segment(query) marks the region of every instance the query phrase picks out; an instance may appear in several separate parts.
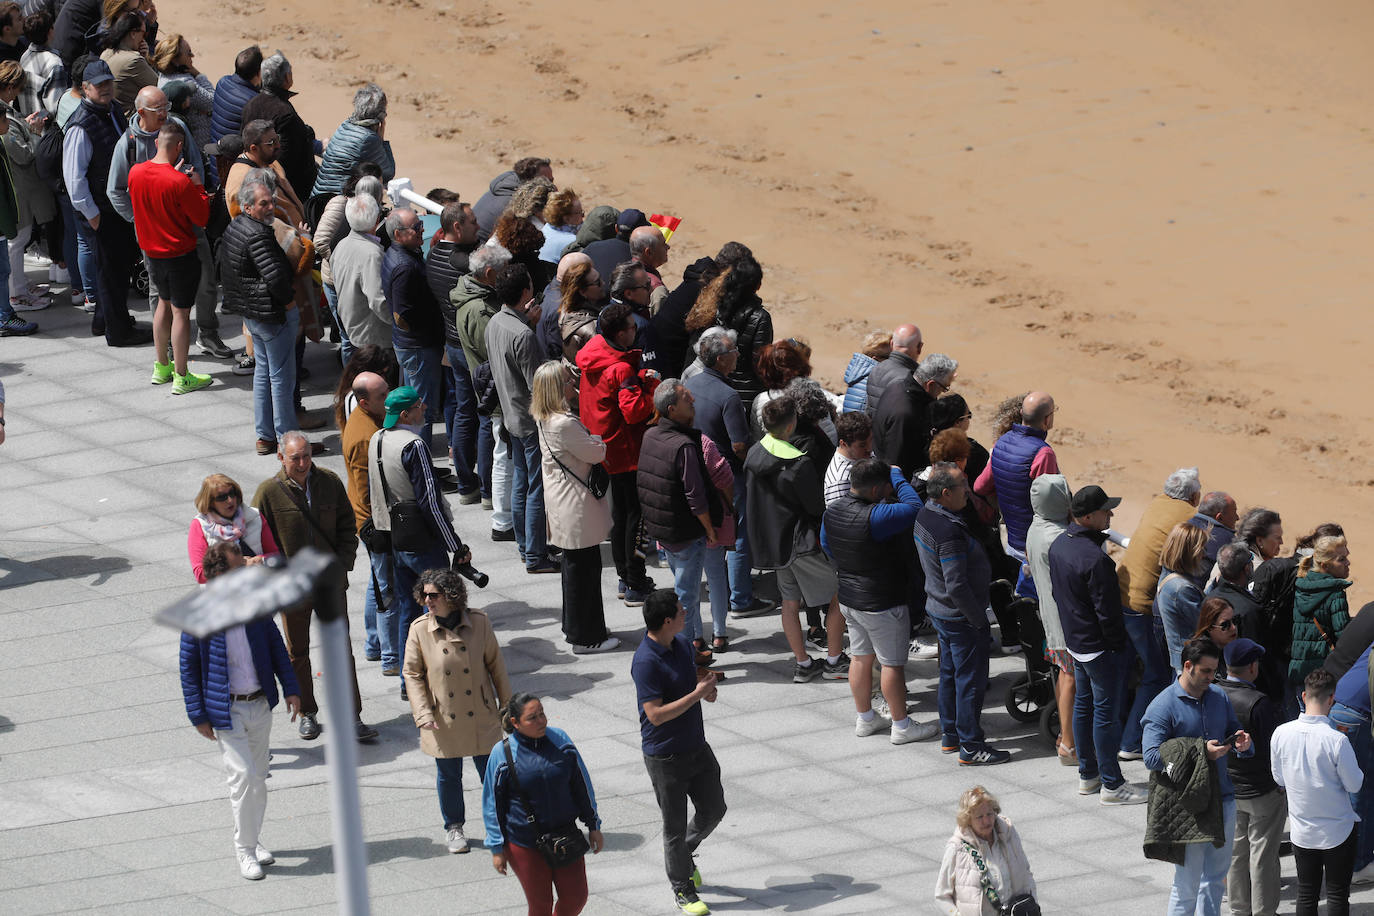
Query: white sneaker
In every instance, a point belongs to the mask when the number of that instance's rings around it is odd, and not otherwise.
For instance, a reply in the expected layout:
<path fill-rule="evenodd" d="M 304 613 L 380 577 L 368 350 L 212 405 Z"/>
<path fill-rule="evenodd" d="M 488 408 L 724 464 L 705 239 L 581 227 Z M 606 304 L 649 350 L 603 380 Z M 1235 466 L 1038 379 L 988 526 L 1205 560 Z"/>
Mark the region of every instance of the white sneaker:
<path fill-rule="evenodd" d="M 929 643 L 917 638 L 911 640 L 909 647 L 909 653 L 910 657 L 920 660 L 926 660 L 933 659 L 938 657 L 938 643 Z"/>
<path fill-rule="evenodd" d="M 468 853 L 470 848 L 461 826 L 447 829 L 447 848 L 450 853 L 457 854 Z"/>
<path fill-rule="evenodd" d="M 10 302 L 11 306 L 16 312 L 29 311 L 36 311 L 48 308 L 51 304 L 51 300 L 45 297 L 34 297 L 23 295 L 11 297 Z"/>
<path fill-rule="evenodd" d="M 255 849 L 254 855 L 258 863 L 263 866 L 268 866 L 275 863 L 275 858 L 272 852 L 267 849 L 260 844 L 258 844 Z"/>
<path fill-rule="evenodd" d="M 1095 777 L 1090 779 L 1079 778 L 1079 782 L 1078 791 L 1080 795 L 1089 795 L 1098 793 L 1101 788 L 1101 783 L 1100 778 Z"/>
<path fill-rule="evenodd" d="M 875 710 L 872 718 L 865 722 L 861 717 L 856 716 L 855 733 L 857 737 L 867 737 L 891 728 L 892 723 L 889 718 Z"/>
<path fill-rule="evenodd" d="M 1118 806 L 1142 804 L 1148 801 L 1148 792 L 1134 786 L 1129 783 L 1124 782 L 1114 790 L 1103 786 L 1100 791 L 1100 803 L 1105 806 Z"/>
<path fill-rule="evenodd" d="M 261 880 L 265 877 L 262 867 L 251 852 L 240 850 L 237 855 L 240 873 L 243 878 L 250 880 Z"/>
<path fill-rule="evenodd" d="M 588 646 L 573 644 L 572 651 L 574 655 L 592 654 L 611 651 L 614 650 L 620 646 L 620 640 L 614 636 L 609 636 L 601 642 Z"/>
<path fill-rule="evenodd" d="M 1374 883 L 1374 862 L 1364 868 L 1354 873 L 1351 880 L 1352 885 L 1361 885 Z"/>
<path fill-rule="evenodd" d="M 1143 751 L 1123 750 L 1118 751 L 1118 759 L 1124 761 L 1143 760 Z"/>
<path fill-rule="evenodd" d="M 890 743 L 894 745 L 901 745 L 931 739 L 940 733 L 939 723 L 934 721 L 923 723 L 919 723 L 908 717 L 909 726 L 903 729 L 894 724 L 891 729 L 890 738 Z"/>

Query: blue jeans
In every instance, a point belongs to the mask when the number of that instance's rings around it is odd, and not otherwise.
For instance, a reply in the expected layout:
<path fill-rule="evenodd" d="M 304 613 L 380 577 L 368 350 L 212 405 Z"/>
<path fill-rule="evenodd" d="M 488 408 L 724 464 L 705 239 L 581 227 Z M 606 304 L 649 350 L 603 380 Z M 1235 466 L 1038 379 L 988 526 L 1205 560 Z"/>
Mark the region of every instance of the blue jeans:
<path fill-rule="evenodd" d="M 379 623 L 386 620 L 387 607 L 394 604 L 393 586 L 394 576 L 392 555 L 388 553 L 374 554 L 369 551 L 370 572 L 365 588 L 364 612 L 366 633 L 365 650 L 368 655 L 380 654 L 383 667 L 399 666 L 401 648 L 395 645 L 387 626 L 379 627 Z M 381 605 L 377 600 L 377 592 L 381 594 Z M 376 581 L 375 590 L 373 584 L 374 576 Z"/>
<path fill-rule="evenodd" d="M 491 417 L 479 415 L 476 454 L 477 474 L 480 481 L 480 493 L 483 499 L 491 500 L 492 496 L 495 437 Z"/>
<path fill-rule="evenodd" d="M 444 417 L 454 471 L 459 487 L 460 494 L 467 494 L 480 488 L 489 493 L 489 472 L 483 487 L 483 481 L 475 471 L 478 461 L 479 418 L 476 412 L 476 399 L 471 377 L 462 347 L 449 344 L 445 348 L 450 364 L 448 375 L 449 396 L 444 401 Z M 490 437 L 490 424 L 486 423 L 486 435 Z"/>
<path fill-rule="evenodd" d="M 1073 727 L 1081 779 L 1101 778 L 1102 786 L 1108 789 L 1118 788 L 1123 782 L 1117 755 L 1120 749 L 1121 724 L 1120 709 L 1124 678 L 1123 653 L 1108 650 L 1086 664 L 1075 660 L 1075 689 Z"/>
<path fill-rule="evenodd" d="M 938 708 L 942 734 L 946 736 L 957 735 L 961 750 L 974 754 L 985 745 L 985 736 L 980 721 L 988 679 L 991 634 L 988 627 L 976 627 L 963 617 L 947 618 L 932 613 L 927 616 L 937 632 L 940 647 L 939 666 Z"/>
<path fill-rule="evenodd" d="M 323 291 L 329 309 L 332 315 L 339 334 L 340 346 L 340 354 L 342 362 L 346 366 L 352 356 L 354 349 L 348 337 L 343 323 L 340 318 L 338 308 L 338 297 L 337 290 L 331 285 L 323 284 Z"/>
<path fill-rule="evenodd" d="M 1332 726 L 1346 735 L 1363 772 L 1372 774 L 1364 782 L 1359 792 L 1350 796 L 1352 805 L 1361 822 L 1356 824 L 1357 836 L 1355 871 L 1360 870 L 1374 861 L 1374 773 L 1370 770 L 1374 762 L 1374 739 L 1371 735 L 1371 721 L 1369 716 L 1357 710 L 1336 702 L 1328 716 Z"/>
<path fill-rule="evenodd" d="M 1130 643 L 1123 671 L 1130 671 L 1136 656 L 1142 658 L 1144 667 L 1134 700 L 1125 722 L 1121 738 L 1121 748 L 1130 751 L 1141 751 L 1143 732 L 1141 720 L 1152 700 L 1171 683 L 1171 675 L 1163 648 L 1156 639 L 1153 615 L 1140 614 L 1124 608 L 1123 616 Z"/>
<path fill-rule="evenodd" d="M 462 757 L 445 758 L 435 758 L 437 773 L 436 782 L 440 808 L 446 830 L 463 826 L 465 822 L 465 808 L 462 785 Z M 489 755 L 483 754 L 472 758 L 480 782 L 484 782 L 484 777 Z"/>
<path fill-rule="evenodd" d="M 724 547 L 707 548 L 705 538 L 701 537 L 685 545 L 679 551 L 665 550 L 668 564 L 674 575 L 674 588 L 679 601 L 686 610 L 686 635 L 693 640 L 702 638 L 702 624 L 700 610 L 700 590 L 703 570 L 709 584 L 713 637 L 725 637 L 729 607 L 729 586 Z"/>
<path fill-rule="evenodd" d="M 540 450 L 537 433 L 522 438 L 511 434 L 512 479 L 511 498 L 514 531 L 519 551 L 528 569 L 548 561 L 547 538 Z"/>
<path fill-rule="evenodd" d="M 425 611 L 413 597 L 414 586 L 423 572 L 448 567 L 448 557 L 445 551 L 436 547 L 424 552 L 392 551 L 393 598 L 387 611 L 378 610 L 378 624 L 382 642 L 383 664 L 385 668 L 387 655 L 386 641 L 389 635 L 398 666 L 403 660 L 407 636 L 411 623 Z"/>
<path fill-rule="evenodd" d="M 734 551 L 730 552 L 727 563 L 730 585 L 730 598 L 732 608 L 739 609 L 746 607 L 753 603 L 751 558 L 749 550 L 747 523 L 747 500 L 746 473 L 742 468 L 735 472 L 734 487 L 737 534 Z"/>
<path fill-rule="evenodd" d="M 296 339 L 300 323 L 299 311 L 294 307 L 286 310 L 284 323 L 279 324 L 252 319 L 246 321 L 253 342 L 256 361 L 253 385 L 255 423 L 258 440 L 279 441 L 285 433 L 296 428 L 296 415 L 293 397 L 297 374 L 296 361 Z"/>
<path fill-rule="evenodd" d="M 88 300 L 94 302 L 96 298 L 96 283 L 97 265 L 95 249 L 86 236 L 81 233 L 80 226 L 86 221 L 77 215 L 67 194 L 62 192 L 58 197 L 63 219 L 64 231 L 64 249 L 73 289 L 81 289 Z"/>
<path fill-rule="evenodd" d="M 441 418 L 442 394 L 442 351 L 439 347 L 395 348 L 393 348 L 401 368 L 403 383 L 415 388 L 425 405 L 425 422 L 419 434 L 427 447 L 432 447 L 432 425 Z"/>
<path fill-rule="evenodd" d="M 1175 866 L 1175 874 L 1167 911 L 1168 916 L 1220 916 L 1222 898 L 1233 849 L 1236 814 L 1236 803 L 1233 796 L 1222 799 L 1225 842 L 1221 849 L 1213 847 L 1211 843 L 1190 843 L 1185 846 L 1185 864 Z"/>

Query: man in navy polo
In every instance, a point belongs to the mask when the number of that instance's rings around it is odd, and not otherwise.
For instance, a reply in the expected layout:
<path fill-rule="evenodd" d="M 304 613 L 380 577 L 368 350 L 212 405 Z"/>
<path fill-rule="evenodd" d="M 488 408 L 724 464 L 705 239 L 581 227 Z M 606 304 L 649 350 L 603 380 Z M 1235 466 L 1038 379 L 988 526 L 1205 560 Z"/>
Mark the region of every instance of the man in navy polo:
<path fill-rule="evenodd" d="M 679 909 L 690 916 L 709 914 L 709 907 L 696 896 L 702 878 L 693 861 L 693 853 L 724 817 L 726 810 L 719 764 L 705 737 L 700 701 L 716 701 L 716 679 L 710 672 L 698 673 L 692 644 L 683 633 L 687 615 L 672 588 L 653 590 L 642 608 L 647 631 L 633 658 L 631 672 L 636 688 L 644 761 L 662 815 L 665 866 Z M 688 825 L 687 804 L 690 797 L 696 813 Z"/>

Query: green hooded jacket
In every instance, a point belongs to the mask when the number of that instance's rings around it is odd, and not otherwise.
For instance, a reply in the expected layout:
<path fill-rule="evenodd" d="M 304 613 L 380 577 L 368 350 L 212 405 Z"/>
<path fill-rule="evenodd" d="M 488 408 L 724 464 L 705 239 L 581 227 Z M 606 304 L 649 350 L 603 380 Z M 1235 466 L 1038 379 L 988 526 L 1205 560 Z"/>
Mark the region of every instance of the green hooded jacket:
<path fill-rule="evenodd" d="M 1352 584 L 1351 580 L 1336 578 L 1325 572 L 1314 569 L 1295 580 L 1293 633 L 1288 674 L 1290 684 L 1301 685 L 1308 673 L 1322 664 L 1350 621 L 1348 600 L 1345 592 Z"/>

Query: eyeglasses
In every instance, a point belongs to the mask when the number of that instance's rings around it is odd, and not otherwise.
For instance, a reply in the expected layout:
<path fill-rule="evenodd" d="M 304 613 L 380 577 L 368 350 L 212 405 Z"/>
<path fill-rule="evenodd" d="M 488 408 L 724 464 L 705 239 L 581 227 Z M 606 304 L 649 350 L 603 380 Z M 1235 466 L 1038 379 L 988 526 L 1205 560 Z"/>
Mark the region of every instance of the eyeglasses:
<path fill-rule="evenodd" d="M 1221 621 L 1212 625 L 1213 628 L 1224 630 L 1229 630 L 1233 628 L 1235 624 L 1233 619 L 1229 619 L 1227 620 Z"/>
<path fill-rule="evenodd" d="M 933 380 L 935 384 L 939 386 L 942 393 L 946 393 L 951 390 L 951 385 L 942 382 L 938 380 Z"/>
<path fill-rule="evenodd" d="M 235 493 L 232 491 L 222 493 L 213 495 L 212 500 L 216 502 L 227 500 L 231 498 L 237 498 Z"/>
<path fill-rule="evenodd" d="M 646 282 L 645 284 L 630 286 L 623 288 L 627 291 L 632 290 L 648 290 L 652 289 L 652 285 Z"/>
<path fill-rule="evenodd" d="M 265 148 L 274 148 L 279 146 L 279 139 L 273 139 L 271 140 L 266 140 L 260 141 L 258 145 Z"/>
<path fill-rule="evenodd" d="M 422 601 L 425 602 L 443 597 L 442 593 L 434 591 L 424 591 L 422 594 Z"/>

